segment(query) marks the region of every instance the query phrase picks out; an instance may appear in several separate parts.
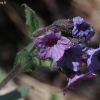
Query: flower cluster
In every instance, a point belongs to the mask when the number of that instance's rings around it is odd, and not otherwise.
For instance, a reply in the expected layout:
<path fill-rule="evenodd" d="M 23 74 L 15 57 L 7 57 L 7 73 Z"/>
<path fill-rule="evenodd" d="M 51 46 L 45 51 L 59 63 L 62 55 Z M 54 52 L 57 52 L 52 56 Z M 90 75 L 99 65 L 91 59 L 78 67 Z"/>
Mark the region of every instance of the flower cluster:
<path fill-rule="evenodd" d="M 73 89 L 79 85 L 81 81 L 86 79 L 91 78 L 95 75 L 96 75 L 95 71 L 99 69 L 100 69 L 100 63 L 98 59 L 99 51 L 100 51 L 100 47 L 96 49 L 88 48 L 85 44 L 89 43 L 91 38 L 94 34 L 95 33 L 92 25 L 86 22 L 83 18 L 79 17 L 75 17 L 74 19 L 73 17 L 73 27 L 71 28 L 72 32 L 71 31 L 72 37 L 81 40 L 84 36 L 85 40 L 84 44 L 80 43 L 82 42 L 76 41 L 72 42 L 70 38 L 63 36 L 62 35 L 62 31 L 58 29 L 59 28 L 53 26 L 48 28 L 47 29 L 45 33 L 39 36 L 34 39 L 34 45 L 39 49 L 38 56 L 39 58 L 43 60 L 50 59 L 54 60 L 56 63 L 54 69 L 55 70 L 59 70 L 61 67 L 64 71 L 64 68 L 72 70 L 69 72 L 67 77 L 69 78 L 67 86 L 66 86 L 63 91 L 64 95 L 69 88 Z M 82 67 L 82 63 L 86 64 L 86 66 L 89 70 L 89 72 L 84 74 L 80 71 L 80 67 Z M 67 71 L 64 72 L 67 74 Z M 67 32 L 66 33 L 67 35 Z"/>

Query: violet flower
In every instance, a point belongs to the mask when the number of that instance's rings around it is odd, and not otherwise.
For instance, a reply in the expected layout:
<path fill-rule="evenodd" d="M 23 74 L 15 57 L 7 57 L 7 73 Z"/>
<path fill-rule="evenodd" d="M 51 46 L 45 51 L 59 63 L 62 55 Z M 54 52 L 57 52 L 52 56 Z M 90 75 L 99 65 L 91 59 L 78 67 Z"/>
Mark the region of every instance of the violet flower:
<path fill-rule="evenodd" d="M 35 37 L 34 44 L 39 50 L 38 55 L 39 58 L 43 60 L 46 59 L 50 59 L 50 58 L 56 61 L 58 61 L 63 55 L 65 50 L 70 48 L 71 44 L 71 41 L 65 37 L 63 36 L 61 36 L 61 31 L 57 30 L 59 29 L 53 28 L 49 28 L 51 29 L 48 29 L 45 35 L 38 36 L 36 39 Z"/>
<path fill-rule="evenodd" d="M 75 17 L 73 18 L 74 26 L 74 27 L 72 31 L 72 36 L 78 38 L 79 39 L 83 39 L 81 38 L 85 37 L 85 42 L 88 43 L 90 42 L 91 37 L 93 37 L 95 33 L 92 25 L 88 23 L 82 18 L 78 16 L 79 17 Z"/>
<path fill-rule="evenodd" d="M 66 91 L 69 89 L 75 89 L 82 81 L 83 80 L 90 78 L 94 77 L 93 76 L 91 72 L 89 72 L 85 74 L 83 74 L 79 71 L 71 73 L 69 78 L 67 86 L 63 89 L 63 93 L 65 96 Z"/>
<path fill-rule="evenodd" d="M 63 56 L 60 60 L 56 62 L 56 65 L 54 69 L 56 70 L 61 67 L 65 65 L 68 69 L 69 68 L 74 71 L 78 71 L 81 63 L 81 56 L 86 52 L 87 48 L 88 47 L 83 46 L 85 45 L 79 44 L 77 42 L 73 44 L 70 48 L 66 50 Z"/>
<path fill-rule="evenodd" d="M 100 69 L 100 62 L 99 61 L 100 57 L 98 60 L 98 58 L 100 55 L 99 56 L 100 52 L 100 47 L 96 49 L 93 49 L 87 50 L 86 54 L 87 52 L 87 56 L 83 57 L 84 60 L 87 64 L 87 66 L 93 75 L 97 75 L 95 73 L 96 70 Z"/>

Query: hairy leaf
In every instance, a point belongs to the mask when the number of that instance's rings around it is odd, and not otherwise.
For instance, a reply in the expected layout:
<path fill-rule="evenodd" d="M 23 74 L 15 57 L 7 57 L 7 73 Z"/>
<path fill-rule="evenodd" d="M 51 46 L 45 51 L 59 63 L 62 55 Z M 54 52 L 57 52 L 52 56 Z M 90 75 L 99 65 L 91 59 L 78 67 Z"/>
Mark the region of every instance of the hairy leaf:
<path fill-rule="evenodd" d="M 19 57 L 21 66 L 23 69 L 22 71 L 26 72 L 29 71 L 33 71 L 29 68 L 31 67 L 30 61 L 30 57 L 28 51 L 25 49 L 23 49 L 20 54 L 20 59 Z"/>
<path fill-rule="evenodd" d="M 29 71 L 33 71 L 29 68 L 31 67 L 30 60 L 30 53 L 34 46 L 33 43 L 31 43 L 28 45 L 23 49 L 17 53 L 15 60 L 14 66 L 18 66 L 16 65 L 20 64 L 22 68 L 21 67 L 22 71 L 26 72 Z"/>
<path fill-rule="evenodd" d="M 29 52 L 31 52 L 32 48 L 33 50 L 34 44 L 32 43 L 28 44 L 24 49 L 25 49 Z"/>
<path fill-rule="evenodd" d="M 32 40 L 33 38 L 32 33 L 39 28 L 39 21 L 34 11 L 29 7 L 25 4 L 22 4 L 25 6 L 26 20 L 26 25 L 28 30 L 29 36 Z"/>

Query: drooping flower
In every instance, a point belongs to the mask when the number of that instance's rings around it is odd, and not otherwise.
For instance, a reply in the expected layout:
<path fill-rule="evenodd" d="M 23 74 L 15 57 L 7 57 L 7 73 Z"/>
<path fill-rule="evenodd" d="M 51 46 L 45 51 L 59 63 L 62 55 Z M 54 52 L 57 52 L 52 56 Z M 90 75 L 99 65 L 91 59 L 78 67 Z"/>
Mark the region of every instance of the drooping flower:
<path fill-rule="evenodd" d="M 75 89 L 82 81 L 83 80 L 90 78 L 94 77 L 92 76 L 94 75 L 90 72 L 89 72 L 85 74 L 83 74 L 79 71 L 75 72 L 73 72 L 70 74 L 67 86 L 63 89 L 63 93 L 65 96 L 66 91 L 69 89 Z"/>
<path fill-rule="evenodd" d="M 96 49 L 92 49 L 88 50 L 87 51 L 86 53 L 88 54 L 84 57 L 83 58 L 84 60 L 87 64 L 87 66 L 93 75 L 97 75 L 95 73 L 96 70 L 100 69 L 100 61 L 99 63 L 100 58 L 98 60 L 98 57 L 100 57 L 100 51 L 100 47 Z"/>
<path fill-rule="evenodd" d="M 82 18 L 78 16 L 79 17 L 74 17 L 73 19 L 74 27 L 72 31 L 72 36 L 78 38 L 79 39 L 83 39 L 81 38 L 85 37 L 85 42 L 88 43 L 90 42 L 91 37 L 93 37 L 95 33 L 92 25 L 88 23 Z"/>
<path fill-rule="evenodd" d="M 63 56 L 60 60 L 56 62 L 56 65 L 54 69 L 56 70 L 60 67 L 64 66 L 64 65 L 68 68 L 72 69 L 74 71 L 78 71 L 81 63 L 81 56 L 86 52 L 87 48 L 87 47 L 84 46 L 86 45 L 78 44 L 76 41 L 70 48 L 66 50 Z"/>
<path fill-rule="evenodd" d="M 61 36 L 61 31 L 57 30 L 59 29 L 53 28 L 49 28 L 46 33 L 45 35 L 38 36 L 34 41 L 34 45 L 39 49 L 38 56 L 40 59 L 49 59 L 50 58 L 56 61 L 57 61 L 63 56 L 65 49 L 69 49 L 71 45 L 71 41 L 65 37 L 63 36 Z"/>

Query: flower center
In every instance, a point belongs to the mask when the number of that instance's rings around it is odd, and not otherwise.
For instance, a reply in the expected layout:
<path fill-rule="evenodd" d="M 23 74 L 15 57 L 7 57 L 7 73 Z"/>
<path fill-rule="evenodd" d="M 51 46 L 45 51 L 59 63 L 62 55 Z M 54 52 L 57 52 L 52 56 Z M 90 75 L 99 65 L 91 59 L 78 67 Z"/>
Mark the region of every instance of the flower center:
<path fill-rule="evenodd" d="M 51 47 L 52 46 L 56 44 L 57 44 L 57 40 L 59 39 L 55 38 L 48 38 L 48 40 L 46 44 Z"/>

